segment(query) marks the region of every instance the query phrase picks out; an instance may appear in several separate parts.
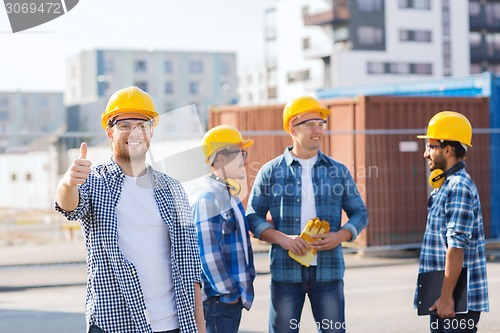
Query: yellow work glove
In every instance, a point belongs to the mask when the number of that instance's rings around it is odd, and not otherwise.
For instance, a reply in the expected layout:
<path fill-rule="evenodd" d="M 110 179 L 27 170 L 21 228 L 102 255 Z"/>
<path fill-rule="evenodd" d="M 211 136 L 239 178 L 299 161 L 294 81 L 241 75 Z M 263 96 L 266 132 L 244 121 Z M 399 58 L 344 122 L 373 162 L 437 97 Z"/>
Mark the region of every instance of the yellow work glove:
<path fill-rule="evenodd" d="M 301 233 L 299 237 L 303 239 L 309 243 L 316 241 L 317 239 L 310 238 L 312 235 L 328 233 L 330 231 L 330 227 L 328 222 L 324 220 L 320 221 L 316 216 L 315 218 L 308 221 L 304 229 Z M 290 257 L 298 262 L 302 265 L 309 267 L 312 262 L 316 256 L 316 249 L 309 249 L 304 256 L 300 256 L 288 251 Z"/>

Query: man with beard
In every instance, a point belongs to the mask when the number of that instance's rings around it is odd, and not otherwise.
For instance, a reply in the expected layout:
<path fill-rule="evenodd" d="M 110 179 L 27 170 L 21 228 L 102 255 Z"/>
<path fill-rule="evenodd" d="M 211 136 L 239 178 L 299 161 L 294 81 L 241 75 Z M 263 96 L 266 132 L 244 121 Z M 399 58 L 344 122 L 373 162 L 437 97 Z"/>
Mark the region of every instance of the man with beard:
<path fill-rule="evenodd" d="M 427 225 L 421 250 L 419 273 L 444 270 L 444 277 L 439 297 L 429 310 L 438 313 L 430 316 L 430 332 L 476 332 L 481 312 L 489 311 L 486 269 L 485 244 L 481 206 L 477 188 L 465 168 L 465 156 L 472 139 L 472 127 L 468 119 L 460 113 L 449 111 L 438 112 L 429 122 L 426 135 L 417 136 L 427 140 L 424 156 L 431 171 L 429 182 L 434 189 L 429 197 Z M 456 314 L 453 293 L 463 267 L 467 268 L 469 274 L 468 295 L 468 314 Z M 415 306 L 417 306 L 418 287 L 415 296 Z"/>
<path fill-rule="evenodd" d="M 219 125 L 209 130 L 203 137 L 202 144 L 206 163 L 210 165 L 211 173 L 203 178 L 203 182 L 192 196 L 192 208 L 198 234 L 204 282 L 203 295 L 204 316 L 206 320 L 207 333 L 236 333 L 239 327 L 243 308 L 250 310 L 254 297 L 253 281 L 255 276 L 253 260 L 253 254 L 248 231 L 248 225 L 243 206 L 238 196 L 241 186 L 239 182 L 246 181 L 247 148 L 253 145 L 253 140 L 244 139 L 237 129 L 228 125 Z"/>
<path fill-rule="evenodd" d="M 316 323 L 319 332 L 345 332 L 344 272 L 345 268 L 341 243 L 354 240 L 368 224 L 368 212 L 352 177 L 346 166 L 322 153 L 320 149 L 330 110 L 323 108 L 313 97 L 302 96 L 288 102 L 283 111 L 283 128 L 291 137 L 294 146 L 285 148 L 284 153 L 264 165 L 257 174 L 249 200 L 247 211 L 250 227 L 255 236 L 272 244 L 270 256 L 271 260 L 271 302 L 269 332 L 274 333 L 299 332 L 301 315 L 306 293 L 309 298 Z M 316 233 L 310 237 L 298 237 L 310 220 L 316 217 L 329 223 L 330 231 Z M 313 250 L 317 252 L 317 256 L 307 265 L 303 265 L 289 256 L 290 252 L 296 257 L 303 257 Z M 342 226 L 342 214 L 344 210 L 349 218 Z M 272 218 L 272 224 L 266 218 L 269 211 Z"/>
<path fill-rule="evenodd" d="M 56 197 L 56 209 L 70 220 L 79 220 L 85 237 L 88 279 L 87 284 L 86 311 L 87 331 L 92 333 L 105 332 L 129 333 L 136 332 L 205 332 L 201 299 L 200 263 L 195 228 L 186 194 L 179 182 L 147 165 L 145 159 L 155 127 L 160 119 L 150 95 L 136 87 L 127 87 L 112 95 L 101 118 L 102 125 L 111 144 L 112 156 L 109 161 L 90 169 L 91 162 L 86 159 L 87 143 L 81 143 L 80 155 L 72 164 L 57 186 Z"/>

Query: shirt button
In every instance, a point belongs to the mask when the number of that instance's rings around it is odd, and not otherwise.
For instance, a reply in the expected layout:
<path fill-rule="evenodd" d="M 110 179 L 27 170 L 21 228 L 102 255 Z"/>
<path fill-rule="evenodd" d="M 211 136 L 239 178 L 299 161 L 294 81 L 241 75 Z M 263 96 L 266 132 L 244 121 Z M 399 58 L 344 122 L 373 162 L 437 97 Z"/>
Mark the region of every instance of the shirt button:
<path fill-rule="evenodd" d="M 295 222 L 299 222 L 299 219 L 298 218 L 294 219 L 297 221 Z"/>
<path fill-rule="evenodd" d="M 299 181 L 296 183 L 299 185 L 302 183 Z"/>
<path fill-rule="evenodd" d="M 300 199 L 297 199 L 297 202 L 300 202 Z"/>

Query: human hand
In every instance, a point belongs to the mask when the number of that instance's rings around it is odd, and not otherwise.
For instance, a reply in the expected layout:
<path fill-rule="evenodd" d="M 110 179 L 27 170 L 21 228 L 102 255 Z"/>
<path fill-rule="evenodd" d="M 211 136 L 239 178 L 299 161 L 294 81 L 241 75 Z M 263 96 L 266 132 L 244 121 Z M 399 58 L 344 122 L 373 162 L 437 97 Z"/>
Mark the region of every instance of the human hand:
<path fill-rule="evenodd" d="M 308 267 L 314 259 L 316 255 L 316 249 L 312 248 L 311 247 L 310 243 L 315 241 L 316 238 L 314 238 L 317 234 L 320 238 L 322 234 L 323 235 L 328 233 L 330 229 L 329 223 L 324 220 L 321 221 L 317 218 L 309 220 L 300 236 L 296 238 L 305 244 L 304 249 L 307 251 L 297 252 L 289 251 L 289 256 L 304 266 Z"/>
<path fill-rule="evenodd" d="M 441 318 L 451 318 L 455 317 L 455 315 L 454 306 L 455 306 L 453 297 L 441 297 L 428 309 L 431 311 L 437 311 L 438 316 Z"/>
<path fill-rule="evenodd" d="M 299 256 L 304 256 L 310 248 L 310 247 L 307 241 L 303 238 L 302 238 L 298 235 L 287 235 L 287 239 L 280 245 L 286 250 L 290 250 L 288 251 L 292 253 Z"/>
<path fill-rule="evenodd" d="M 86 159 L 87 153 L 88 148 L 86 143 L 82 141 L 80 149 L 80 157 L 74 160 L 64 176 L 63 184 L 68 187 L 74 187 L 80 184 L 84 184 L 90 173 L 90 169 L 91 163 L 90 161 Z"/>
<path fill-rule="evenodd" d="M 341 233 L 350 233 L 344 229 L 340 229 L 339 231 L 313 235 L 311 236 L 312 240 L 310 244 L 312 249 L 316 251 L 325 251 L 333 249 L 340 245 L 346 238 L 350 240 L 351 234 L 343 235 Z"/>

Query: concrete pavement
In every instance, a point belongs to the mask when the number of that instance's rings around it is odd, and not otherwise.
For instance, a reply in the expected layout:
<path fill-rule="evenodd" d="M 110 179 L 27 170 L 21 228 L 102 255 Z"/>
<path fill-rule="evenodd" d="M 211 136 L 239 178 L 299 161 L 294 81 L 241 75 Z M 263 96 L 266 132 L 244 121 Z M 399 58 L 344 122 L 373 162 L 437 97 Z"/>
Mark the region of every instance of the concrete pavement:
<path fill-rule="evenodd" d="M 84 332 L 85 265 L 83 263 L 85 254 L 82 239 L 76 239 L 72 241 L 61 241 L 54 244 L 35 244 L 29 243 L 10 247 L 4 245 L 0 249 L 0 333 L 21 333 Z M 418 266 L 416 258 L 392 258 L 362 257 L 352 254 L 345 254 L 347 269 L 345 279 L 346 313 L 348 332 L 373 333 L 428 332 L 428 317 L 416 317 L 416 312 L 412 307 L 413 294 Z M 255 262 L 258 273 L 255 283 L 256 296 L 252 309 L 244 312 L 240 328 L 240 333 L 263 333 L 268 331 L 269 292 L 270 274 L 267 254 L 257 254 Z M 482 315 L 480 332 L 486 333 L 500 332 L 500 262 L 488 262 L 488 268 L 491 312 Z M 292 324 L 301 326 L 301 332 L 308 333 L 315 332 L 315 322 L 311 315 L 310 306 L 306 303 L 302 317 Z M 70 263 L 64 265 L 56 264 L 62 262 Z"/>

